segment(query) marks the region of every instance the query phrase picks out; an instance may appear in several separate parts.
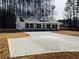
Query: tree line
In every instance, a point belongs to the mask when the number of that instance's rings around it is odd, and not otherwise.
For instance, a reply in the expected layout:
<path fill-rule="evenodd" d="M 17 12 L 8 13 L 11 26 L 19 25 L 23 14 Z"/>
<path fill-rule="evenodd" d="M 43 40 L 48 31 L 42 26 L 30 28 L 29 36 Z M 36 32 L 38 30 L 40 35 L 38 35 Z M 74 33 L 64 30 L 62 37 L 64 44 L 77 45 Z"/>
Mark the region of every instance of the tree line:
<path fill-rule="evenodd" d="M 20 16 L 26 16 L 24 17 L 32 16 L 41 18 L 42 17 L 48 17 L 52 15 L 53 18 L 53 13 L 55 6 L 52 4 L 51 6 L 50 2 L 55 0 L 0 0 L 0 9 L 5 9 L 7 12 L 8 9 L 16 14 Z"/>
<path fill-rule="evenodd" d="M 65 14 L 66 20 L 64 20 L 69 22 L 67 22 L 69 26 L 69 27 L 78 29 L 79 27 L 79 0 L 67 0 L 65 9 L 66 13 Z"/>

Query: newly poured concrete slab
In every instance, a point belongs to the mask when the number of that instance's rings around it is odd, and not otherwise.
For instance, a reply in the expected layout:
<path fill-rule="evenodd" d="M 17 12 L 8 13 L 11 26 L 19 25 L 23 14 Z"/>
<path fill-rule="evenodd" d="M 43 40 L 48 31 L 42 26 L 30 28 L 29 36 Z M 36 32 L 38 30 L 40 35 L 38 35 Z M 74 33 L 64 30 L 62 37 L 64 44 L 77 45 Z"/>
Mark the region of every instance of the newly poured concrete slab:
<path fill-rule="evenodd" d="M 15 39 L 12 38 L 8 39 L 9 48 L 10 52 L 10 57 L 14 57 L 27 55 L 40 54 L 44 53 L 57 52 L 61 52 L 65 51 L 63 52 L 68 51 L 79 51 L 79 37 L 71 36 L 63 35 L 50 32 L 25 32 L 27 33 L 31 35 L 31 36 L 23 38 L 13 38 Z"/>

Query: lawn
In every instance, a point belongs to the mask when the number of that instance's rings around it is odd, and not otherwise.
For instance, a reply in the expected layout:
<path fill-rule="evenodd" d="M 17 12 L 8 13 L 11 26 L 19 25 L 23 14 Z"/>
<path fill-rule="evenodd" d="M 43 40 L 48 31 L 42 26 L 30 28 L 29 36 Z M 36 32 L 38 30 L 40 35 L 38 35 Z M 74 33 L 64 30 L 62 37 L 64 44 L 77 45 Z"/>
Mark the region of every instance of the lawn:
<path fill-rule="evenodd" d="M 72 31 L 66 30 L 62 30 L 60 31 L 55 31 L 55 33 L 57 33 L 67 35 L 74 36 L 78 36 L 79 38 L 79 31 Z"/>
<path fill-rule="evenodd" d="M 23 32 L 19 32 L 17 33 L 11 33 L 7 34 L 8 36 L 8 38 L 21 38 L 29 36 L 29 34 Z"/>
<path fill-rule="evenodd" d="M 0 39 L 4 39 L 3 40 L 8 38 L 8 35 L 5 33 L 0 33 Z"/>
<path fill-rule="evenodd" d="M 29 36 L 29 34 L 22 32 L 17 32 L 15 33 L 0 33 L 0 38 L 20 38 Z"/>

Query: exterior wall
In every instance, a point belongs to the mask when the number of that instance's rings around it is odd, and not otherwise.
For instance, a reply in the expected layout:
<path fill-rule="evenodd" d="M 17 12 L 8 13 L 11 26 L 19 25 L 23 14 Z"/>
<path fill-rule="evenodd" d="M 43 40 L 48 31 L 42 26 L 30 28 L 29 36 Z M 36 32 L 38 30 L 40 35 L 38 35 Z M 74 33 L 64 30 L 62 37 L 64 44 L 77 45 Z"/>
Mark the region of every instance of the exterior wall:
<path fill-rule="evenodd" d="M 19 22 L 21 23 L 17 24 L 17 30 L 25 30 L 25 23 L 23 22 Z"/>
<path fill-rule="evenodd" d="M 17 15 L 16 25 L 16 29 L 19 30 L 25 30 L 25 23 L 20 21 L 20 19 Z"/>

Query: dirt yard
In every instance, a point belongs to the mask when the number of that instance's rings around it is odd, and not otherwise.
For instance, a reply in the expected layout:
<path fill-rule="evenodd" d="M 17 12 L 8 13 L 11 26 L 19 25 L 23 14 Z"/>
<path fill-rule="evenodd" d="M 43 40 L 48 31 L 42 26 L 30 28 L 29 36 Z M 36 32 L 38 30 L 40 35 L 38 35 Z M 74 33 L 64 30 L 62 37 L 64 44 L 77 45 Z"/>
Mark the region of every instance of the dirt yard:
<path fill-rule="evenodd" d="M 77 36 L 79 37 L 79 31 L 71 31 L 67 30 L 64 30 L 60 31 L 56 31 L 55 33 L 63 34 L 66 35 Z"/>

